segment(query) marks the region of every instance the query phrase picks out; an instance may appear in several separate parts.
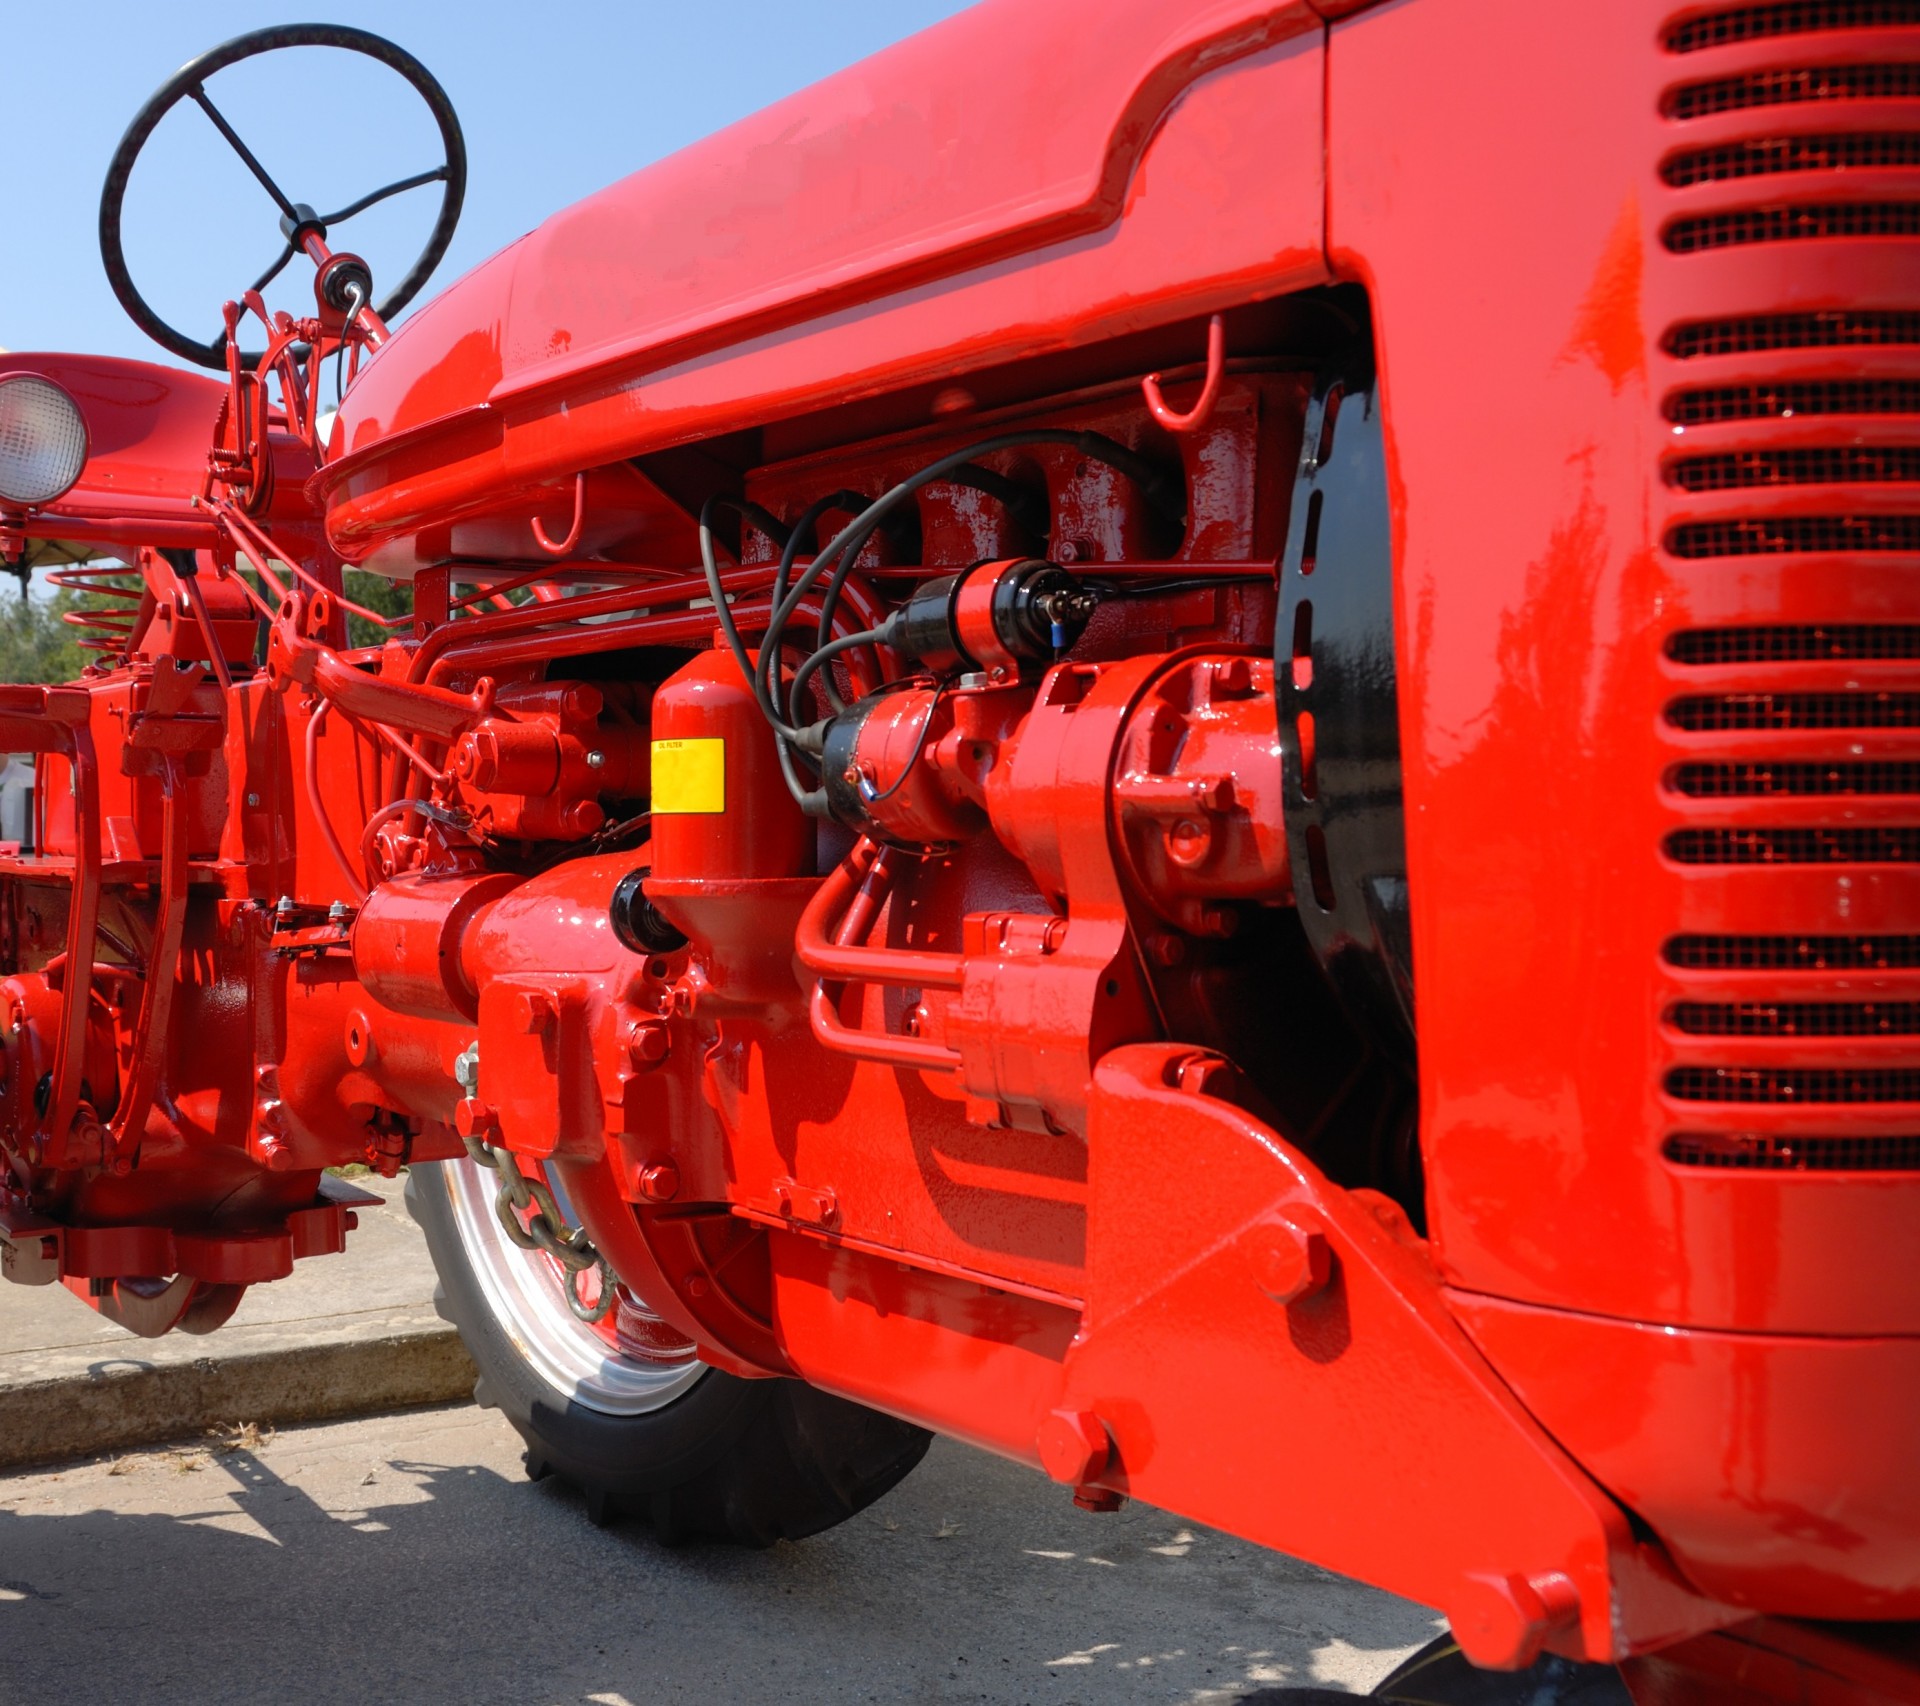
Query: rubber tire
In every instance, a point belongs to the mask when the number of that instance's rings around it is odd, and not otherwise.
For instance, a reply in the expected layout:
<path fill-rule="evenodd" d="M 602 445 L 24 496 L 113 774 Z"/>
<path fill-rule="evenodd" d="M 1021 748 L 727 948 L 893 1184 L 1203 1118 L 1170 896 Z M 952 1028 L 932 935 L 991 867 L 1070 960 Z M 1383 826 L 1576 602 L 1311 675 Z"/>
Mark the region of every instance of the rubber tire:
<path fill-rule="evenodd" d="M 646 1518 L 663 1544 L 710 1540 L 757 1548 L 818 1533 L 862 1511 L 898 1483 L 923 1458 L 933 1437 L 926 1431 L 791 1379 L 746 1380 L 710 1368 L 686 1394 L 653 1412 L 623 1417 L 583 1407 L 535 1372 L 497 1322 L 477 1282 L 435 1165 L 410 1168 L 404 1200 L 423 1233 L 439 1277 L 435 1307 L 456 1328 L 479 1371 L 475 1402 L 498 1409 L 524 1439 L 529 1478 L 557 1475 L 581 1490 L 590 1519 L 602 1526 L 624 1516 Z"/>
<path fill-rule="evenodd" d="M 1449 1634 L 1415 1653 L 1376 1687 L 1371 1696 L 1392 1706 L 1632 1706 L 1631 1698 L 1616 1666 L 1579 1663 L 1549 1654 L 1520 1672 L 1500 1672 L 1477 1669 L 1465 1657 Z"/>
<path fill-rule="evenodd" d="M 1549 1654 L 1521 1672 L 1499 1672 L 1477 1669 L 1466 1659 L 1450 1635 L 1443 1635 L 1409 1657 L 1365 1697 L 1390 1706 L 1632 1706 L 1631 1698 L 1616 1668 L 1609 1665 L 1580 1664 Z M 1350 1693 L 1315 1686 L 1261 1688 L 1240 1697 L 1235 1706 L 1329 1706 L 1355 1700 Z"/>

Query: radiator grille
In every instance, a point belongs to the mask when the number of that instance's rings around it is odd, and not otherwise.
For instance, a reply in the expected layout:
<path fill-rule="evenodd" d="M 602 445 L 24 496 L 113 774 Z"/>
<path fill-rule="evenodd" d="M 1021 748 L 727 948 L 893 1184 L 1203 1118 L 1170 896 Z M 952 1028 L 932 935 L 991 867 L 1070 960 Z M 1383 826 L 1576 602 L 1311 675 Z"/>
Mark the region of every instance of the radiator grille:
<path fill-rule="evenodd" d="M 1669 786 L 1676 792 L 1691 798 L 1729 798 L 1855 795 L 1920 794 L 1920 763 L 1908 761 L 1847 761 L 1812 763 L 1699 763 L 1676 766 L 1669 777 Z"/>
<path fill-rule="evenodd" d="M 1920 445 L 1882 448 L 1849 446 L 1767 451 L 1747 451 L 1687 458 L 1669 464 L 1665 473 L 1669 484 L 1683 490 L 1698 492 L 1787 485 L 1853 483 L 1920 483 Z"/>
<path fill-rule="evenodd" d="M 1668 708 L 1668 720 L 1679 728 L 1694 732 L 1724 731 L 1909 729 L 1920 726 L 1920 692 L 1891 692 L 1761 693 L 1690 697 L 1676 700 Z"/>
<path fill-rule="evenodd" d="M 1892 169 L 1920 166 L 1920 135 L 1902 132 L 1872 132 L 1855 134 L 1770 138 L 1678 153 L 1663 163 L 1661 174 L 1666 183 L 1679 187 L 1814 171 Z"/>
<path fill-rule="evenodd" d="M 1920 313 L 1864 310 L 1764 315 L 1682 323 L 1668 331 L 1663 343 L 1668 352 L 1680 359 L 1781 350 L 1920 345 Z"/>
<path fill-rule="evenodd" d="M 1669 1137 L 1664 1148 L 1665 1157 L 1675 1165 L 1687 1167 L 1781 1171 L 1904 1172 L 1920 1170 L 1920 1134 L 1878 1136 L 1676 1133 Z"/>
<path fill-rule="evenodd" d="M 1920 577 L 1908 598 L 1901 577 L 1920 572 L 1920 429 L 1896 423 L 1920 418 L 1920 201 L 1900 174 L 1920 171 L 1920 125 L 1889 102 L 1920 99 L 1920 0 L 1771 0 L 1678 13 L 1663 34 L 1675 79 L 1660 104 L 1672 124 L 1658 170 L 1671 199 L 1655 211 L 1656 258 L 1690 311 L 1660 338 L 1674 375 L 1660 405 L 1670 427 L 1660 469 L 1671 514 L 1660 540 L 1683 609 L 1691 588 L 1756 612 L 1752 624 L 1689 628 L 1666 636 L 1665 657 L 1683 683 L 1663 705 L 1670 755 L 1657 781 L 1665 819 L 1659 848 L 1695 917 L 1735 911 L 1776 923 L 1773 934 L 1674 934 L 1664 942 L 1663 1053 L 1657 1083 L 1670 1103 L 1721 1106 L 1746 1128 L 1736 1133 L 1670 1131 L 1662 1153 L 1676 1167 L 1806 1172 L 1920 1170 L 1920 1121 L 1905 1136 L 1849 1135 L 1843 1125 L 1920 1098 L 1920 886 L 1920 623 L 1873 619 L 1920 612 Z M 1796 36 L 1773 65 L 1727 70 L 1707 50 Z M 1702 291 L 1737 278 L 1741 312 L 1716 317 Z M 1726 383 L 1684 383 L 1685 363 L 1738 362 Z M 1882 282 L 1849 302 L 1843 262 Z M 1841 931 L 1861 901 L 1882 928 L 1868 935 Z M 1819 1106 L 1833 1124 L 1809 1137 L 1790 1129 Z M 1845 32 L 1906 31 L 1897 59 L 1885 37 Z M 1681 127 L 1721 114 L 1708 138 Z M 1775 280 L 1783 297 L 1750 299 Z"/>
<path fill-rule="evenodd" d="M 1669 637 L 1667 654 L 1680 663 L 1694 665 L 1726 665 L 1771 662 L 1920 660 L 1920 624 L 1833 624 L 1686 630 Z"/>
<path fill-rule="evenodd" d="M 1668 1023 L 1688 1035 L 1759 1037 L 1903 1036 L 1920 1033 L 1920 1002 L 1822 1003 L 1796 1002 L 1740 1003 L 1681 1002 L 1669 1010 Z"/>
<path fill-rule="evenodd" d="M 1794 205 L 1753 208 L 1676 220 L 1666 228 L 1662 239 L 1671 251 L 1680 254 L 1774 242 L 1841 238 L 1908 237 L 1920 234 L 1920 204 L 1901 202 L 1864 202 L 1821 205 Z"/>
<path fill-rule="evenodd" d="M 1669 26 L 1664 42 L 1669 52 L 1684 54 L 1718 46 L 1769 38 L 1824 32 L 1920 24 L 1920 0 L 1784 0 L 1780 3 L 1736 7 L 1690 17 Z"/>
<path fill-rule="evenodd" d="M 1663 957 L 1670 966 L 1700 970 L 1777 970 L 1816 973 L 1897 971 L 1920 968 L 1920 935 L 1832 936 L 1796 935 L 1722 935 L 1700 934 L 1673 937 L 1664 946 Z"/>
<path fill-rule="evenodd" d="M 1683 85 L 1669 93 L 1665 109 L 1667 116 L 1681 121 L 1741 110 L 1810 103 L 1911 99 L 1920 93 L 1920 64 L 1889 63 L 1885 64 L 1827 65 L 1774 69 Z"/>

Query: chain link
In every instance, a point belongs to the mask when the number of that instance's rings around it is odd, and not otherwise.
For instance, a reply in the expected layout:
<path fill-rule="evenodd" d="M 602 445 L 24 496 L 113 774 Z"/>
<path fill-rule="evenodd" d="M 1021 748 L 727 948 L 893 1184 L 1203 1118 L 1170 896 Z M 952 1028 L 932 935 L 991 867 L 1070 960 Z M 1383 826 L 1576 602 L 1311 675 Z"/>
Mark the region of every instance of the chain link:
<path fill-rule="evenodd" d="M 606 1317 L 615 1302 L 615 1281 L 611 1269 L 582 1228 L 569 1227 L 545 1181 L 525 1176 L 513 1151 L 487 1143 L 476 1136 L 462 1139 L 472 1161 L 495 1170 L 501 1182 L 495 1199 L 495 1212 L 508 1239 L 521 1249 L 543 1253 L 561 1264 L 563 1288 L 571 1311 L 582 1320 L 594 1324 Z M 581 1275 L 595 1268 L 599 1273 L 598 1297 L 590 1304 L 583 1301 L 578 1288 Z"/>

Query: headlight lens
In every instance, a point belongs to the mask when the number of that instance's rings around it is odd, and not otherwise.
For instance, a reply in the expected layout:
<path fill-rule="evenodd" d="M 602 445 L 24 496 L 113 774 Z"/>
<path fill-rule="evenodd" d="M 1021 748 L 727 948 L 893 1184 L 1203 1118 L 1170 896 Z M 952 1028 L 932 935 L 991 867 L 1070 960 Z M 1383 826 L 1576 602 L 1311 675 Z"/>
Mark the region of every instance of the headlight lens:
<path fill-rule="evenodd" d="M 85 422 L 77 403 L 63 388 L 36 374 L 13 373 L 0 376 L 0 501 L 19 506 L 40 506 L 61 497 L 81 475 L 89 452 Z"/>

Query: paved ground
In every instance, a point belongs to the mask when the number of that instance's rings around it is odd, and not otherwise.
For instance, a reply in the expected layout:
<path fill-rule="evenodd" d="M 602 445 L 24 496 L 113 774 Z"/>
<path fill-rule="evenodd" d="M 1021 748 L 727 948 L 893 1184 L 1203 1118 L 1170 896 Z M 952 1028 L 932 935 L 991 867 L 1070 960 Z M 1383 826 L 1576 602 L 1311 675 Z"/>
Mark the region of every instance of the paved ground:
<path fill-rule="evenodd" d="M 652 1706 L 656 1702 L 1163 1702 L 1223 1706 L 1266 1684 L 1309 1681 L 1362 1690 L 1438 1627 L 1431 1612 L 1142 1507 L 1093 1517 L 1034 1474 L 943 1441 L 906 1483 L 861 1518 L 812 1541 L 757 1554 L 710 1548 L 664 1551 L 637 1529 L 594 1530 L 567 1490 L 523 1481 L 515 1438 L 495 1414 L 462 1407 L 294 1429 L 228 1449 L 182 1448 L 0 1478 L 0 1687 L 7 1700 L 201 1706 L 246 1703 L 458 1702 L 462 1706 Z"/>

